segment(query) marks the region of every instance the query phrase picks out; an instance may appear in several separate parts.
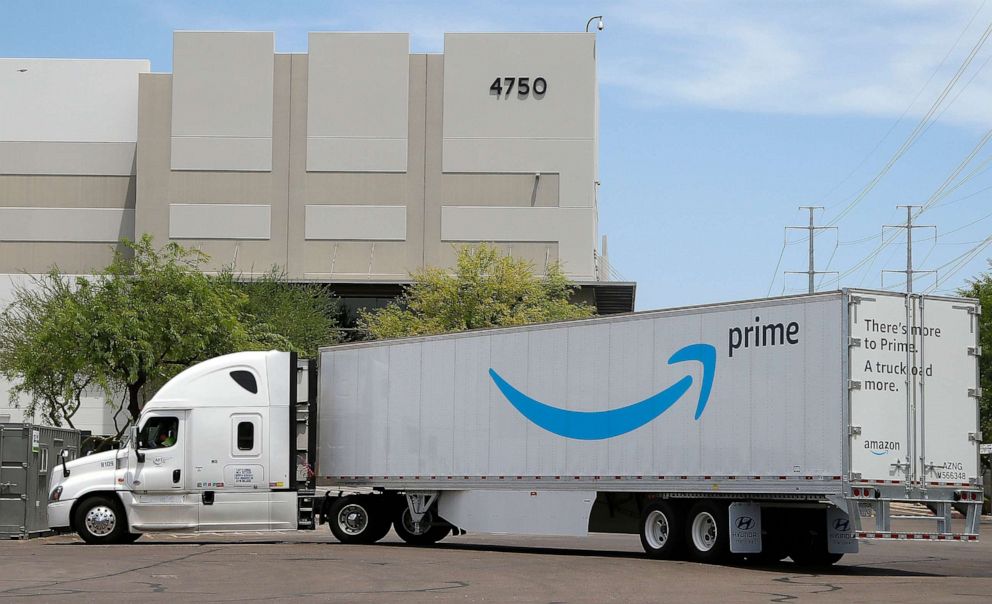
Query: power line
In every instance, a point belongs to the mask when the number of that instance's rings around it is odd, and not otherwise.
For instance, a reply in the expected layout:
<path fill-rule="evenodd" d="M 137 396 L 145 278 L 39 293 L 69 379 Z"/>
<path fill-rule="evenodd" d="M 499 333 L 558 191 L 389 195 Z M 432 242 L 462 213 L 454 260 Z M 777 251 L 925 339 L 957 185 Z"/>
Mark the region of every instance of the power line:
<path fill-rule="evenodd" d="M 835 225 L 854 209 L 875 187 L 878 183 L 891 169 L 896 163 L 922 135 L 926 126 L 970 65 L 981 48 L 986 42 L 992 32 L 992 23 L 990 23 L 965 59 L 927 112 L 900 147 L 879 172 L 854 198 L 836 217 L 829 221 L 827 225 Z"/>
<path fill-rule="evenodd" d="M 951 200 L 940 203 L 934 205 L 933 208 L 937 208 L 949 206 L 971 198 L 987 191 L 992 190 L 992 184 L 969 194 L 952 200 Z M 983 173 L 992 168 L 992 167 L 982 171 Z"/>
<path fill-rule="evenodd" d="M 945 190 L 992 138 L 992 129 L 989 129 L 980 140 L 968 155 L 945 180 L 922 206 L 915 216 L 918 216 L 932 207 L 938 201 L 954 190 L 959 186 L 972 178 L 976 175 L 975 169 L 967 176 L 958 185 L 951 189 Z"/>
<path fill-rule="evenodd" d="M 938 276 L 931 289 L 935 289 L 941 284 L 958 272 L 980 253 L 983 249 L 992 244 L 992 235 L 980 242 L 969 250 L 941 266 L 936 269 Z M 943 275 L 939 275 L 939 270 L 954 265 L 950 272 Z"/>
<path fill-rule="evenodd" d="M 824 270 L 819 283 L 818 287 L 822 289 L 823 282 L 825 275 L 833 272 L 829 270 L 833 260 L 839 247 L 839 238 L 835 240 L 835 244 L 832 251 Z"/>
<path fill-rule="evenodd" d="M 778 260 L 776 266 L 774 270 L 772 279 L 767 292 L 766 297 L 771 297 L 771 292 L 778 274 L 779 269 L 784 255 L 787 244 L 787 230 L 786 233 Z"/>
<path fill-rule="evenodd" d="M 921 205 L 919 211 L 913 216 L 914 220 L 930 208 L 946 194 L 946 190 L 951 182 L 958 176 L 992 137 L 992 129 L 989 129 L 971 151 L 958 165 L 929 198 Z M 836 280 L 830 280 L 828 284 L 838 282 L 845 277 L 850 275 L 864 266 L 873 264 L 875 258 L 891 243 L 898 237 L 897 233 L 886 240 L 883 233 L 881 243 L 864 258 L 849 269 L 839 274 Z M 867 275 L 867 271 L 862 277 L 862 282 Z"/>
<path fill-rule="evenodd" d="M 933 123 L 939 120 L 948 109 L 948 108 L 954 104 L 961 95 L 971 84 L 992 60 L 992 55 L 990 55 L 973 73 L 966 83 L 962 86 L 951 100 L 951 101 L 944 106 L 933 121 L 925 128 L 924 133 L 932 127 Z"/>
<path fill-rule="evenodd" d="M 845 177 L 820 198 L 825 200 L 862 168 L 869 158 L 873 156 L 880 147 L 889 137 L 895 129 L 903 120 L 939 72 L 971 26 L 988 1 L 984 0 L 962 29 L 955 40 L 926 81 L 920 88 L 899 117 L 889 128 L 879 141 L 875 145 Z"/>

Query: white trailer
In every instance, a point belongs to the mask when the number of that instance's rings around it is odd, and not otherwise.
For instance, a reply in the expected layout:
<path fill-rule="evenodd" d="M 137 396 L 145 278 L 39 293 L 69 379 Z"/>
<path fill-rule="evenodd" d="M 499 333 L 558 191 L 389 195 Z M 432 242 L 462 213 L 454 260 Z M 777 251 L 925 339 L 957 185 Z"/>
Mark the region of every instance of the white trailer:
<path fill-rule="evenodd" d="M 976 540 L 982 495 L 978 467 L 978 304 L 973 300 L 845 289 L 837 292 L 652 311 L 566 322 L 329 347 L 320 351 L 319 370 L 287 353 L 242 353 L 208 361 L 177 376 L 148 403 L 128 445 L 100 460 L 70 462 L 53 480 L 49 517 L 94 542 L 120 541 L 149 531 L 313 528 L 315 514 L 343 542 L 372 543 L 394 528 L 407 542 L 433 543 L 454 531 L 565 535 L 610 532 L 639 534 L 649 556 L 716 560 L 732 553 L 772 560 L 789 556 L 801 563 L 830 563 L 857 549 L 857 539 Z M 921 502 L 934 510 L 932 529 L 893 528 L 892 502 Z M 956 530 L 951 524 L 954 507 L 966 513 Z"/>

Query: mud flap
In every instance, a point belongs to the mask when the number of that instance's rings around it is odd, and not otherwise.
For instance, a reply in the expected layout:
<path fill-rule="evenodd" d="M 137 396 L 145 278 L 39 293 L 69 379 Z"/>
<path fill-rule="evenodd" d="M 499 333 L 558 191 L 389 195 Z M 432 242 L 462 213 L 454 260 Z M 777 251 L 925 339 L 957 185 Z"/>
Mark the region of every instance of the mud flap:
<path fill-rule="evenodd" d="M 856 553 L 859 551 L 858 542 L 855 535 L 855 525 L 846 512 L 832 505 L 827 511 L 826 517 L 827 525 L 827 544 L 829 553 L 838 554 Z"/>
<path fill-rule="evenodd" d="M 756 503 L 735 502 L 730 504 L 728 516 L 729 521 L 730 549 L 731 553 L 760 553 L 762 548 L 761 537 L 761 512 L 760 505 Z"/>

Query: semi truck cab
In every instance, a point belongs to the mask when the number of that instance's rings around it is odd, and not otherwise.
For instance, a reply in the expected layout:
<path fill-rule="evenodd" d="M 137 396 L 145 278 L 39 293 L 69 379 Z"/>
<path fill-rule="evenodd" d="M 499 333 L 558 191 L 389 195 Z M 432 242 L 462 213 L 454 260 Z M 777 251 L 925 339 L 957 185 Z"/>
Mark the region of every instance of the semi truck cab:
<path fill-rule="evenodd" d="M 49 509 L 50 527 L 72 529 L 90 543 L 110 543 L 134 540 L 143 532 L 272 530 L 297 529 L 300 486 L 296 479 L 296 436 L 297 360 L 292 352 L 240 352 L 220 357 L 192 366 L 168 382 L 146 405 L 119 449 L 65 462 L 53 472 Z"/>

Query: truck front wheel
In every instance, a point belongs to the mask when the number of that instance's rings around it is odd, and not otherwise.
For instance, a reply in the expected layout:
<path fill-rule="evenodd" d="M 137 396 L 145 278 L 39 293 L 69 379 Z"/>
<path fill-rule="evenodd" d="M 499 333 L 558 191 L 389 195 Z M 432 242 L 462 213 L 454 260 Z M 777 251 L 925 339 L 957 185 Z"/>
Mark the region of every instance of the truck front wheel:
<path fill-rule="evenodd" d="M 84 541 L 89 544 L 113 544 L 126 542 L 129 534 L 126 517 L 119 503 L 110 497 L 102 496 L 95 496 L 82 501 L 77 507 L 74 517 L 74 525 L 77 532 Z"/>
<path fill-rule="evenodd" d="M 371 544 L 381 539 L 388 532 L 390 525 L 388 516 L 373 496 L 363 496 L 359 495 L 342 497 L 334 501 L 330 508 L 328 517 L 330 529 L 335 537 L 341 542 L 347 544 Z"/>

